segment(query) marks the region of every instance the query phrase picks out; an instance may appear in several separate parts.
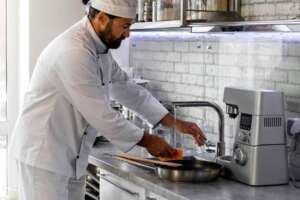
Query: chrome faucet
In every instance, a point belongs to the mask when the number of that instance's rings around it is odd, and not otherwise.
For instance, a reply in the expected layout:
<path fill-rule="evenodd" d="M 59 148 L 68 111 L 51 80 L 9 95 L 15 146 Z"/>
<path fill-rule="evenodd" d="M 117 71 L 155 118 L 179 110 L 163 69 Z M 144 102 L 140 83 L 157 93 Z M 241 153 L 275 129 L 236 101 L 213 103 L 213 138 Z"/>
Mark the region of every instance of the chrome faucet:
<path fill-rule="evenodd" d="M 174 102 L 171 102 L 174 108 L 175 111 L 176 107 L 210 107 L 214 109 L 217 113 L 219 118 L 219 140 L 217 144 L 217 149 L 216 156 L 221 156 L 225 155 L 225 151 L 224 132 L 224 115 L 223 111 L 221 107 L 215 103 L 206 101 L 178 101 Z"/>

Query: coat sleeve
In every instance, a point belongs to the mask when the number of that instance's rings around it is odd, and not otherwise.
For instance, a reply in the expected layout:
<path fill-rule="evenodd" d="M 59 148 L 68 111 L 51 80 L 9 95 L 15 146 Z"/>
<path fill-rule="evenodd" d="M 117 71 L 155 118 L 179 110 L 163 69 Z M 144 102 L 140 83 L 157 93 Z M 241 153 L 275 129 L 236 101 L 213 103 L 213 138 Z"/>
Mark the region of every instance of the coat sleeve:
<path fill-rule="evenodd" d="M 53 67 L 49 68 L 49 76 L 61 94 L 68 99 L 75 109 L 77 109 L 88 123 L 109 140 L 113 144 L 120 148 L 123 151 L 128 151 L 140 141 L 143 135 L 143 131 L 128 121 L 124 119 L 122 115 L 111 108 L 108 95 L 97 74 L 97 69 L 99 68 L 97 59 L 91 54 L 88 51 L 79 49 L 80 50 L 72 50 L 62 54 Z"/>
<path fill-rule="evenodd" d="M 112 98 L 116 100 L 123 105 L 136 112 L 143 116 L 147 121 L 153 125 L 156 125 L 162 118 L 168 114 L 168 110 L 162 106 L 158 100 L 152 96 L 150 92 L 141 86 L 140 86 L 129 80 L 125 72 L 120 68 L 116 62 L 112 59 L 113 60 L 112 83 L 112 87 L 111 94 Z"/>

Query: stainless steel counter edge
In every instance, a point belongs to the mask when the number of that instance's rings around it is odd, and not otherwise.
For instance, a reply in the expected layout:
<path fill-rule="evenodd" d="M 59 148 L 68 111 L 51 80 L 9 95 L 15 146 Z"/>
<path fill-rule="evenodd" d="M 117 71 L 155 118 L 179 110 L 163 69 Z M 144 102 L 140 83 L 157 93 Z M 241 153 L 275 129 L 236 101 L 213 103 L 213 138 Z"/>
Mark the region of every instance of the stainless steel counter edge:
<path fill-rule="evenodd" d="M 300 190 L 296 189 L 290 185 L 259 187 L 252 187 L 232 181 L 221 178 L 215 181 L 207 183 L 200 183 L 196 184 L 188 183 L 174 183 L 164 180 L 162 180 L 155 176 L 154 172 L 150 170 L 137 167 L 131 165 L 114 159 L 109 156 L 105 155 L 105 153 L 114 154 L 119 152 L 109 144 L 104 144 L 93 149 L 89 159 L 90 163 L 97 166 L 126 180 L 144 188 L 148 191 L 169 199 L 176 200 L 200 200 L 198 199 L 213 200 L 217 199 L 220 200 L 266 200 L 270 199 L 275 200 L 295 200 L 299 198 L 300 194 Z M 129 153 L 137 155 L 141 154 L 141 149 L 136 148 Z"/>

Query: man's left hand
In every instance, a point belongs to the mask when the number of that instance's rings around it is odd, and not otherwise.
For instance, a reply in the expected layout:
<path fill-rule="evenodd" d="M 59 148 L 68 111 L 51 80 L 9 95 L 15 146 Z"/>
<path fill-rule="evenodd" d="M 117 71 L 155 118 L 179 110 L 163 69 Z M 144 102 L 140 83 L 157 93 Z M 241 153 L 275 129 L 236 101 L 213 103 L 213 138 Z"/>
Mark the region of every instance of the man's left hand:
<path fill-rule="evenodd" d="M 188 122 L 176 119 L 176 124 L 175 126 L 177 130 L 183 133 L 189 134 L 193 136 L 194 139 L 199 146 L 201 146 L 205 144 L 206 138 L 204 134 L 201 129 L 197 126 L 197 124 L 192 122 Z"/>
<path fill-rule="evenodd" d="M 198 127 L 196 123 L 191 122 L 187 122 L 179 119 L 175 119 L 172 115 L 169 114 L 165 116 L 161 121 L 162 124 L 169 127 L 175 128 L 179 131 L 183 133 L 192 135 L 195 140 L 196 143 L 200 146 L 205 144 L 206 138 L 204 134 L 200 128 Z"/>

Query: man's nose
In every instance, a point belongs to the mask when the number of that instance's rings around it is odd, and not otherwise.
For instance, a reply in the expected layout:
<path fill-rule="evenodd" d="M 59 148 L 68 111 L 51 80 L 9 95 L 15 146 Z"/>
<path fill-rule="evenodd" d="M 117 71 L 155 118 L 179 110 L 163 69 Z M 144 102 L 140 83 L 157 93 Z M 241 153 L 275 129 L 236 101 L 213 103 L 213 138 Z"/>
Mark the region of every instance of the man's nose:
<path fill-rule="evenodd" d="M 128 38 L 130 35 L 130 29 L 129 28 L 127 29 L 123 32 L 123 36 L 126 38 Z"/>

